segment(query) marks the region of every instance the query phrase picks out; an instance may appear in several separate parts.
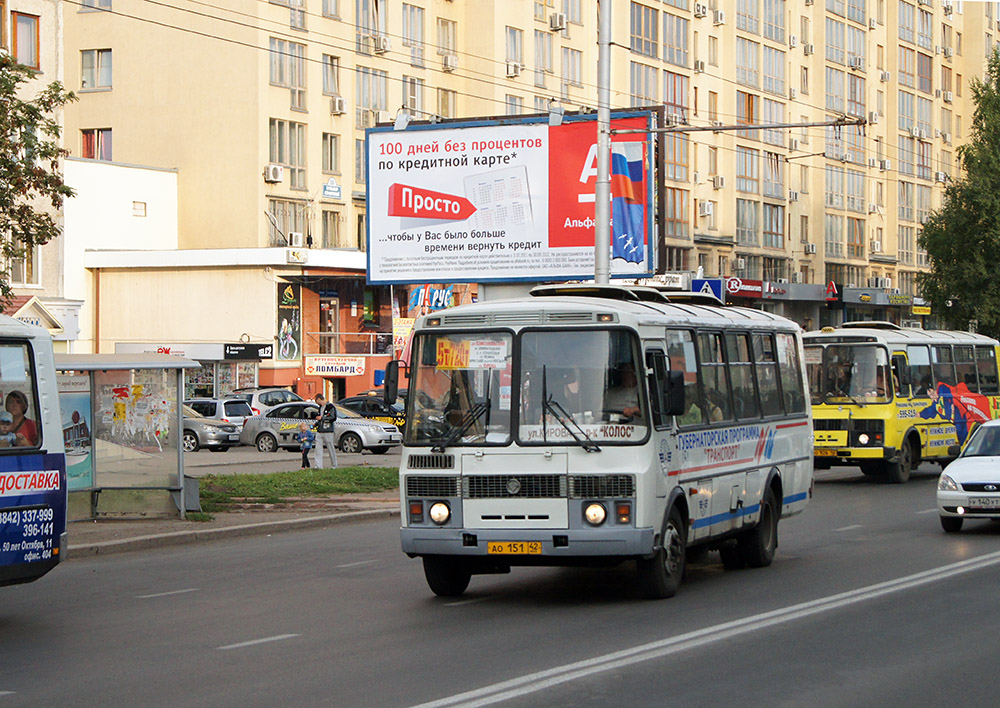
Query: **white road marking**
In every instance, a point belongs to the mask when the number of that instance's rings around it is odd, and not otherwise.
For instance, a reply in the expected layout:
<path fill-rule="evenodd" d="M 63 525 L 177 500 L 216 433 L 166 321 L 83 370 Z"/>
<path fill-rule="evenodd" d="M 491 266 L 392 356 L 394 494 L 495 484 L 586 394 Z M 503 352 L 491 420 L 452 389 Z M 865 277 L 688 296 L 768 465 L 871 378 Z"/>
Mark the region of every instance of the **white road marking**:
<path fill-rule="evenodd" d="M 344 564 L 338 565 L 334 568 L 347 568 L 360 566 L 375 563 L 375 560 L 365 560 L 367 561 L 362 561 Z"/>
<path fill-rule="evenodd" d="M 158 593 L 145 595 L 135 596 L 139 599 L 146 599 L 155 598 L 188 593 L 198 591 L 198 588 L 189 588 L 187 589 L 177 590 Z"/>
<path fill-rule="evenodd" d="M 283 634 L 238 643 L 217 647 L 218 650 L 228 650 L 241 648 L 288 639 L 300 636 L 299 634 Z"/>
<path fill-rule="evenodd" d="M 934 507 L 936 508 L 927 509 L 920 511 L 916 512 L 916 514 L 920 515 L 936 513 L 939 511 L 938 508 Z"/>
<path fill-rule="evenodd" d="M 0 691 L 0 696 L 15 695 L 16 693 L 17 692 L 11 691 Z"/>
<path fill-rule="evenodd" d="M 834 529 L 834 532 L 846 531 L 855 529 L 862 528 L 862 525 L 858 524 L 851 525 Z"/>
<path fill-rule="evenodd" d="M 449 607 L 459 606 L 473 604 L 485 601 L 490 598 L 483 597 L 478 598 L 474 598 L 470 599 L 444 603 L 444 606 Z"/>
<path fill-rule="evenodd" d="M 526 675 L 463 693 L 418 705 L 412 708 L 441 708 L 450 707 L 473 708 L 490 705 L 517 698 L 565 683 L 650 660 L 660 658 L 785 623 L 864 602 L 991 566 L 1000 564 L 1000 551 L 983 556 L 860 588 L 663 639 L 616 652 Z"/>

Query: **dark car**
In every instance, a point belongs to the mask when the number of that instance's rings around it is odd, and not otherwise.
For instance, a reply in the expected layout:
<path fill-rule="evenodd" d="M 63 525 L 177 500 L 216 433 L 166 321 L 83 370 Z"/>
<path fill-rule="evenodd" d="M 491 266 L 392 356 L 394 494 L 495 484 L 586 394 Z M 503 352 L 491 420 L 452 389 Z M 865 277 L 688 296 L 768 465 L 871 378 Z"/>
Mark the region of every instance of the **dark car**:
<path fill-rule="evenodd" d="M 299 450 L 298 433 L 300 424 L 305 422 L 312 426 L 320 408 L 313 402 L 292 402 L 275 408 L 260 416 L 255 416 L 246 420 L 240 440 L 243 444 L 255 445 L 260 452 L 271 452 L 283 449 Z M 341 406 L 337 406 L 338 415 L 335 425 L 335 443 L 342 452 L 359 453 L 366 449 L 379 454 L 386 452 L 390 447 L 401 443 L 402 435 L 396 426 L 367 419 Z"/>
<path fill-rule="evenodd" d="M 359 395 L 341 399 L 338 404 L 367 418 L 395 425 L 402 430 L 405 426 L 405 411 L 404 398 L 397 399 L 394 403 L 387 405 L 381 395 Z"/>

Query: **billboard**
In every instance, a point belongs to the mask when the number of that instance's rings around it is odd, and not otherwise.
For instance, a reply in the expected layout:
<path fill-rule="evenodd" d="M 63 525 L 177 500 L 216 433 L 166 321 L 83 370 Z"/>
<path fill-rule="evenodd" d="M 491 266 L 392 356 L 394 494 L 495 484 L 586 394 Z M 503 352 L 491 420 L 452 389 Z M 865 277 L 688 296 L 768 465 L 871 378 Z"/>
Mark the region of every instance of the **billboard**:
<path fill-rule="evenodd" d="M 594 276 L 595 188 L 597 171 L 596 120 L 592 115 L 566 118 L 560 126 L 549 126 L 545 117 L 515 121 L 417 126 L 399 132 L 388 127 L 367 130 L 368 278 L 370 283 L 489 282 L 590 279 Z M 652 133 L 612 134 L 611 185 L 612 204 L 611 277 L 641 277 L 653 273 L 653 204 Z M 654 124 L 654 113 L 634 111 L 614 114 L 611 129 L 649 130 Z"/>

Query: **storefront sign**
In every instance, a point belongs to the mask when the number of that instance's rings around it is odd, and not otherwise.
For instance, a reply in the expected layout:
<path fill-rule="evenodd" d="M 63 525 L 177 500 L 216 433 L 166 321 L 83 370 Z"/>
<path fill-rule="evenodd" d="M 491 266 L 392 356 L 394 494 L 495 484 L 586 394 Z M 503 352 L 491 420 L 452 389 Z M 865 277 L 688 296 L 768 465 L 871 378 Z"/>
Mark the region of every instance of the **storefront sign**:
<path fill-rule="evenodd" d="M 227 360 L 253 360 L 272 359 L 274 356 L 274 345 L 269 343 L 265 344 L 241 343 L 226 343 L 224 346 L 224 358 Z"/>
<path fill-rule="evenodd" d="M 903 305 L 901 306 L 911 305 L 912 299 L 910 295 L 890 294 L 888 297 L 889 304 L 892 305 Z"/>
<path fill-rule="evenodd" d="M 912 305 L 911 310 L 912 315 L 927 316 L 931 314 L 931 307 L 924 305 Z"/>
<path fill-rule="evenodd" d="M 778 283 L 771 281 L 764 281 L 762 289 L 764 298 L 773 299 L 788 299 L 788 294 L 787 285 L 784 283 Z"/>
<path fill-rule="evenodd" d="M 597 177 L 596 120 L 588 116 L 564 120 L 560 126 L 549 126 L 546 120 L 535 118 L 503 122 L 422 127 L 401 131 L 377 128 L 368 130 L 368 283 L 499 282 L 514 280 L 566 280 L 594 276 L 595 188 Z M 643 133 L 612 134 L 611 198 L 612 231 L 610 249 L 612 275 L 638 278 L 652 273 L 652 205 L 654 180 L 649 136 Z M 647 130 L 653 121 L 651 112 L 629 111 L 612 117 L 612 128 Z"/>
<path fill-rule="evenodd" d="M 223 359 L 224 344 L 220 343 L 182 343 L 154 342 L 144 343 L 128 342 L 128 343 L 115 343 L 115 353 L 120 354 L 154 353 L 174 355 L 200 361 L 219 361 Z"/>
<path fill-rule="evenodd" d="M 365 357 L 331 356 L 305 356 L 305 371 L 306 375 L 327 376 L 359 376 L 365 374 Z"/>
<path fill-rule="evenodd" d="M 763 282 L 759 280 L 747 280 L 736 277 L 731 277 L 726 279 L 725 283 L 727 293 L 732 296 L 751 298 L 761 298 L 763 291 Z"/>

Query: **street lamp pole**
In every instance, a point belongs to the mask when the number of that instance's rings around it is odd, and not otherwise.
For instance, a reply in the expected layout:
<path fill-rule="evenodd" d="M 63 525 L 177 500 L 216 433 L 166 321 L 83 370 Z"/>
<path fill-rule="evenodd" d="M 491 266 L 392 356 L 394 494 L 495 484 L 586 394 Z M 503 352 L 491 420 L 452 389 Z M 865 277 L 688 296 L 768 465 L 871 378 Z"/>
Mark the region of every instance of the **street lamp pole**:
<path fill-rule="evenodd" d="M 608 284 L 610 276 L 610 239 L 611 235 L 610 192 L 610 161 L 611 141 L 610 118 L 610 75 L 611 0 L 598 0 L 599 10 L 599 21 L 598 44 L 599 48 L 598 67 L 597 154 L 597 176 L 595 190 L 595 284 Z"/>

